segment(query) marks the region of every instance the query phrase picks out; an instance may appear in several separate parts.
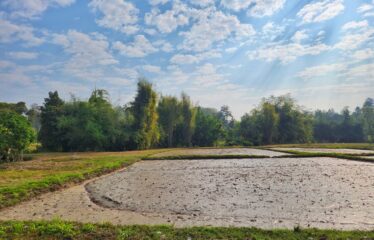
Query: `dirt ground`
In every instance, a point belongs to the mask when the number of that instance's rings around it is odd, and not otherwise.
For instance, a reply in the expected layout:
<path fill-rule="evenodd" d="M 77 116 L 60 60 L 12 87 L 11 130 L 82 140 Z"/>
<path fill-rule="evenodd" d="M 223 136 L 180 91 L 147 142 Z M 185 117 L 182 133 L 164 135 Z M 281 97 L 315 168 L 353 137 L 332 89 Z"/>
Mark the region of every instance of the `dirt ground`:
<path fill-rule="evenodd" d="M 264 228 L 293 228 L 294 226 L 345 229 L 374 229 L 374 164 L 327 158 L 304 158 L 300 159 L 290 158 L 267 158 L 259 159 L 149 161 L 138 162 L 126 169 L 65 190 L 46 194 L 27 202 L 0 212 L 0 220 L 18 219 L 23 220 L 52 219 L 58 217 L 65 220 L 88 222 L 110 222 L 114 224 L 173 224 L 177 226 L 211 225 L 216 226 L 254 226 Z"/>
<path fill-rule="evenodd" d="M 351 154 L 374 154 L 374 151 L 369 150 L 355 149 L 335 149 L 317 148 L 273 148 L 271 149 L 278 150 L 290 150 L 302 152 L 319 153 L 332 153 Z"/>
<path fill-rule="evenodd" d="M 162 157 L 166 156 L 183 155 L 256 155 L 269 156 L 269 157 L 286 155 L 288 154 L 274 151 L 265 150 L 263 149 L 247 148 L 199 148 L 197 149 L 181 149 L 177 150 L 167 151 L 153 155 L 152 157 Z"/>

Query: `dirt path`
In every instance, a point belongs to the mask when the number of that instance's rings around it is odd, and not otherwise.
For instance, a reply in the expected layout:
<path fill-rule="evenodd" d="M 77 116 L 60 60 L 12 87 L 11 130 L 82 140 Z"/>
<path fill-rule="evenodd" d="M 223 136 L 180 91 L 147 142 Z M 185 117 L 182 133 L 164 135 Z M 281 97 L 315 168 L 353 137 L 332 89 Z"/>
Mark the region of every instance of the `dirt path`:
<path fill-rule="evenodd" d="M 110 222 L 116 224 L 174 224 L 178 226 L 208 225 L 221 226 L 254 226 L 264 228 L 293 228 L 294 226 L 345 229 L 374 229 L 374 164 L 326 158 L 310 158 L 296 159 L 292 158 L 272 159 L 264 159 L 149 161 L 139 162 L 126 169 L 71 188 L 53 193 L 49 193 L 30 201 L 0 212 L 0 220 L 18 219 L 23 220 L 52 219 L 58 217 L 62 219 L 85 222 Z M 96 204 L 91 201 L 90 197 L 95 200 Z"/>

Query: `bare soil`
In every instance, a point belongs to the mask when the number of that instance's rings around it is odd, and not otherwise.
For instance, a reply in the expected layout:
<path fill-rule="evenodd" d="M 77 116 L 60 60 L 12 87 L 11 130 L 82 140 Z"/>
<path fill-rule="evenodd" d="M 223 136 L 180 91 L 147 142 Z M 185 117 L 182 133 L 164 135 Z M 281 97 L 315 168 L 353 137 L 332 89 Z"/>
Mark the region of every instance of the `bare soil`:
<path fill-rule="evenodd" d="M 216 226 L 254 226 L 264 228 L 293 228 L 293 226 L 344 229 L 361 229 L 366 230 L 374 228 L 374 164 L 329 158 L 268 158 L 258 159 L 151 161 L 138 162 L 128 168 L 69 189 L 43 195 L 37 198 L 0 212 L 0 220 L 8 220 L 12 219 L 23 220 L 52 219 L 56 217 L 66 220 L 85 222 L 110 222 L 114 224 L 172 224 L 179 226 L 211 225 Z"/>

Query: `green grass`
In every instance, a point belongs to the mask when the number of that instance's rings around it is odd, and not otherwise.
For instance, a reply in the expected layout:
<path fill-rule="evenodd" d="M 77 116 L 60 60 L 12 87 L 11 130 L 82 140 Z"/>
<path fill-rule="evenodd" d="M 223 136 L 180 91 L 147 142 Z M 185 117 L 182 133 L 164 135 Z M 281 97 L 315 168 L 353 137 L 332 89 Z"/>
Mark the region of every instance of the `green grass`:
<path fill-rule="evenodd" d="M 307 144 L 282 144 L 272 145 L 262 146 L 265 148 L 279 147 L 290 148 L 320 148 L 339 149 L 353 149 L 370 150 L 374 150 L 374 143 L 309 143 Z"/>
<path fill-rule="evenodd" d="M 373 156 L 370 154 L 364 154 L 366 153 L 360 154 L 350 154 L 334 153 L 304 152 L 293 150 L 284 150 L 274 149 L 268 148 L 268 150 L 291 154 L 292 155 L 287 155 L 275 156 L 272 158 L 305 158 L 322 157 L 326 157 L 343 159 L 350 160 L 374 163 L 374 159 L 364 158 L 366 156 Z"/>
<path fill-rule="evenodd" d="M 235 155 L 231 154 L 225 155 L 201 155 L 195 154 L 197 155 L 172 155 L 168 156 L 152 157 L 153 156 L 141 158 L 143 159 L 141 160 L 190 160 L 209 159 L 238 159 L 257 158 L 269 158 L 269 156 L 261 155 Z"/>
<path fill-rule="evenodd" d="M 68 239 L 92 239 L 121 240 L 128 239 L 137 240 L 144 239 L 165 240 L 169 239 L 176 240 L 185 240 L 189 239 L 194 240 L 199 239 L 203 240 L 208 239 L 250 239 L 254 240 L 271 239 L 285 240 L 326 239 L 332 240 L 336 239 L 348 239 L 352 240 L 357 239 L 374 239 L 374 231 L 341 231 L 331 230 L 301 229 L 295 226 L 294 230 L 284 230 L 280 229 L 270 230 L 265 230 L 254 228 L 243 228 L 205 227 L 179 228 L 164 225 L 160 226 L 142 226 L 138 225 L 130 226 L 115 226 L 108 224 L 85 224 L 70 222 L 65 222 L 58 220 L 52 221 L 28 221 L 24 222 L 18 221 L 14 221 L 0 222 L 0 239 L 15 239 L 46 240 L 59 239 L 63 240 Z"/>
<path fill-rule="evenodd" d="M 35 158 L 35 160 L 20 162 L 0 164 L 0 209 L 15 205 L 22 201 L 27 200 L 42 193 L 55 190 L 74 184 L 78 183 L 90 178 L 101 175 L 132 164 L 137 161 L 146 156 L 164 151 L 165 150 L 150 150 L 148 151 L 133 151 L 117 153 L 84 153 L 48 154 L 41 154 Z"/>

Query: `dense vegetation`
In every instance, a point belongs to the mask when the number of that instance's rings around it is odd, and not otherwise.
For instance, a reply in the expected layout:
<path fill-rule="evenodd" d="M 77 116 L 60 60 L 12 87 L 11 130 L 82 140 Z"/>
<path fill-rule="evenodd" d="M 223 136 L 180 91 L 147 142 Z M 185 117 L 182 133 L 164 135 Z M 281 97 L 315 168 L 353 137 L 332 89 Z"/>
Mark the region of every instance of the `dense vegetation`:
<path fill-rule="evenodd" d="M 237 120 L 234 119 L 228 106 L 222 106 L 220 110 L 194 105 L 192 100 L 183 92 L 180 97 L 158 95 L 151 84 L 142 78 L 138 83 L 138 88 L 134 101 L 124 106 L 112 106 L 107 91 L 100 89 L 95 89 L 88 100 L 82 100 L 74 97 L 69 101 L 65 102 L 59 96 L 57 91 L 49 93 L 42 106 L 32 105 L 31 109 L 27 110 L 25 103 L 21 102 L 16 104 L 0 103 L 0 109 L 1 159 L 10 158 L 9 152 L 21 153 L 33 139 L 32 126 L 38 134 L 38 139 L 43 149 L 51 151 L 118 151 L 132 149 L 147 149 L 157 147 L 178 147 L 232 145 L 253 145 L 322 142 L 374 142 L 374 100 L 368 97 L 362 107 L 358 107 L 352 113 L 346 108 L 339 114 L 333 110 L 324 111 L 308 112 L 301 107 L 288 95 L 266 98 L 254 109 Z M 20 138 L 17 144 L 10 145 L 10 136 Z M 11 134 L 6 135 L 10 131 L 25 133 L 23 135 Z"/>

